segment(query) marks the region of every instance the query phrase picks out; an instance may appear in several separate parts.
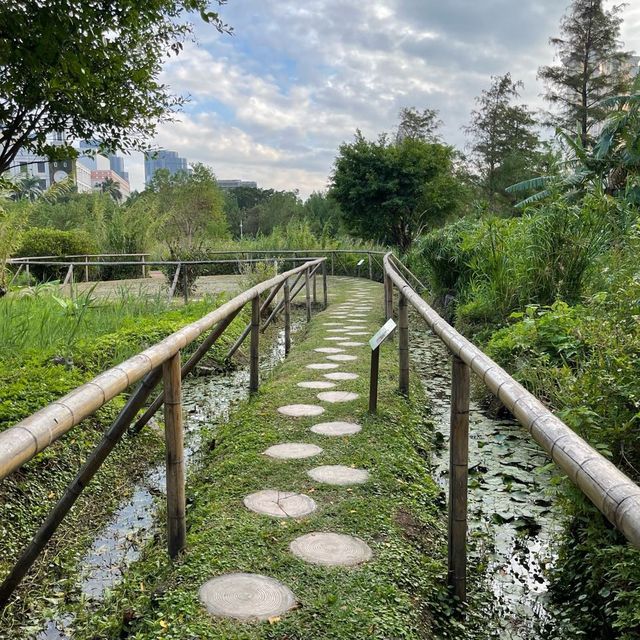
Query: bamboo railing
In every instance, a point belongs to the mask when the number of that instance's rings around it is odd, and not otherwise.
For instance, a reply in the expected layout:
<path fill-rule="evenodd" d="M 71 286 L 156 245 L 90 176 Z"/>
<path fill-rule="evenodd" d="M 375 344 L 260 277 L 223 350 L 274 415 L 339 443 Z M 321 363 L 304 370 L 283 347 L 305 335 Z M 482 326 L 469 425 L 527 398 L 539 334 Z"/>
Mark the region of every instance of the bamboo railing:
<path fill-rule="evenodd" d="M 305 278 L 307 319 L 310 319 L 311 308 L 309 282 L 318 269 L 322 268 L 325 309 L 327 305 L 327 294 L 325 258 L 314 259 L 248 289 L 205 316 L 175 332 L 160 342 L 105 372 L 0 434 L 0 480 L 5 478 L 114 398 L 136 383 L 140 383 L 54 508 L 0 586 L 0 606 L 5 604 L 79 496 L 136 417 L 162 378 L 163 390 L 135 426 L 142 428 L 164 402 L 166 461 L 168 550 L 171 557 L 176 557 L 185 546 L 185 495 L 181 381 L 207 352 L 245 305 L 250 304 L 252 309 L 250 328 L 238 342 L 237 347 L 250 333 L 250 392 L 256 392 L 259 386 L 259 349 L 261 296 L 271 289 L 268 299 L 273 299 L 281 287 L 285 287 L 285 296 L 276 309 L 284 308 L 285 340 L 289 343 L 290 303 L 301 288 L 289 290 L 289 278 Z M 211 329 L 209 333 L 185 364 L 181 365 L 181 351 Z"/>
<path fill-rule="evenodd" d="M 475 373 L 491 393 L 498 398 L 570 479 L 626 538 L 634 547 L 640 547 L 640 487 L 565 424 L 503 369 L 452 327 L 427 304 L 402 275 L 391 253 L 384 256 L 385 312 L 388 319 L 393 313 L 393 287 L 397 288 L 399 295 L 399 325 L 400 391 L 408 394 L 408 323 L 405 315 L 409 302 L 453 356 L 452 383 L 449 493 L 449 581 L 456 595 L 464 602 L 466 595 L 466 517 L 468 457 L 469 371 Z"/>

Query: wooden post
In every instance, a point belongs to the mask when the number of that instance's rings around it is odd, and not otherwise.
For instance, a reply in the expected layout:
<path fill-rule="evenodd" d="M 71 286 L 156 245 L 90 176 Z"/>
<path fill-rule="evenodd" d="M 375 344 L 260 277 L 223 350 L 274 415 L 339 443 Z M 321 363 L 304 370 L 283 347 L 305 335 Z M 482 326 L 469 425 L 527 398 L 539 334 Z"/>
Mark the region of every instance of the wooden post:
<path fill-rule="evenodd" d="M 393 317 L 393 283 L 390 277 L 386 274 L 384 275 L 385 293 L 385 317 L 387 321 Z"/>
<path fill-rule="evenodd" d="M 141 256 L 142 273 L 142 277 L 143 279 L 146 278 L 146 256 L 144 255 Z"/>
<path fill-rule="evenodd" d="M 372 280 L 373 280 L 373 274 L 372 259 L 370 251 L 368 254 L 368 259 L 369 279 Z"/>
<path fill-rule="evenodd" d="M 328 298 L 327 275 L 327 270 L 326 259 L 322 264 L 322 269 L 323 291 L 323 308 L 327 310 L 328 304 Z"/>
<path fill-rule="evenodd" d="M 372 350 L 371 355 L 370 378 L 369 403 L 369 413 L 376 413 L 377 409 L 378 382 L 379 372 L 379 360 L 380 346 L 379 346 Z"/>
<path fill-rule="evenodd" d="M 448 584 L 460 602 L 466 602 L 466 554 L 467 508 L 468 454 L 470 376 L 469 367 L 458 357 L 454 355 L 452 367 L 452 382 L 450 428 L 449 510 L 448 527 Z"/>
<path fill-rule="evenodd" d="M 186 508 L 185 493 L 184 438 L 182 413 L 181 368 L 180 353 L 179 351 L 163 363 L 164 407 L 166 455 L 167 530 L 168 552 L 170 558 L 174 558 L 186 547 L 186 527 L 185 514 Z"/>
<path fill-rule="evenodd" d="M 309 267 L 305 271 L 305 284 L 306 306 L 306 312 L 307 322 L 310 322 L 311 318 L 311 301 L 310 286 Z"/>
<path fill-rule="evenodd" d="M 409 338 L 408 333 L 408 305 L 406 296 L 400 292 L 399 301 L 398 333 L 399 337 L 399 392 L 407 396 L 409 393 L 409 347 L 408 342 Z"/>
<path fill-rule="evenodd" d="M 317 284 L 316 280 L 317 272 L 317 268 L 313 273 L 313 305 L 317 304 Z"/>
<path fill-rule="evenodd" d="M 251 393 L 257 392 L 259 387 L 259 344 L 260 322 L 260 298 L 257 294 L 252 300 L 251 305 L 252 303 L 250 350 L 250 380 L 249 389 Z"/>
<path fill-rule="evenodd" d="M 88 282 L 89 280 L 89 271 L 88 260 L 88 256 L 85 256 L 85 282 Z"/>
<path fill-rule="evenodd" d="M 29 261 L 27 261 L 25 266 L 25 270 L 27 277 L 27 285 L 29 285 L 30 281 L 30 265 Z"/>
<path fill-rule="evenodd" d="M 189 289 L 188 270 L 188 266 L 186 266 L 183 271 L 183 286 L 184 292 L 183 290 L 184 300 L 185 304 L 188 304 L 189 300 Z"/>
<path fill-rule="evenodd" d="M 176 290 L 177 284 L 181 269 L 182 264 L 178 262 L 178 265 L 174 274 L 174 277 L 170 288 L 168 297 L 168 301 L 171 302 Z"/>
<path fill-rule="evenodd" d="M 334 252 L 331 252 L 331 275 L 334 276 L 335 274 L 334 264 L 335 254 Z"/>
<path fill-rule="evenodd" d="M 290 291 L 289 278 L 285 280 L 283 293 L 284 297 L 284 320 L 285 324 L 284 333 L 284 341 L 285 355 L 289 354 L 291 346 L 290 327 Z"/>

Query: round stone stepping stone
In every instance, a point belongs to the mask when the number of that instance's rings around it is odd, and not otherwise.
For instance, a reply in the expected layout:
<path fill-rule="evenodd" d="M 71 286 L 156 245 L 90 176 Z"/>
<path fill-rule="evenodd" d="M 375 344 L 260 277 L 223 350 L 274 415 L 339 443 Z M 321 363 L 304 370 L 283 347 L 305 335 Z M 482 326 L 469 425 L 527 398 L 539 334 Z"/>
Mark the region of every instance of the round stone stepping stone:
<path fill-rule="evenodd" d="M 339 365 L 331 363 L 313 363 L 305 366 L 307 369 L 316 370 L 325 370 L 330 369 L 337 368 L 340 366 Z"/>
<path fill-rule="evenodd" d="M 311 457 L 319 454 L 323 452 L 322 448 L 316 445 L 304 443 L 281 443 L 283 444 L 273 445 L 263 452 L 266 455 L 273 458 L 282 459 L 302 459 Z"/>
<path fill-rule="evenodd" d="M 340 380 L 338 381 L 347 380 L 354 380 L 360 377 L 358 374 L 346 372 L 332 372 L 327 374 L 323 374 L 323 378 L 324 377 L 330 380 Z"/>
<path fill-rule="evenodd" d="M 308 496 L 301 494 L 268 489 L 256 492 L 245 497 L 243 501 L 246 507 L 250 510 L 258 513 L 280 518 L 292 517 L 291 518 L 301 517 L 313 512 L 316 508 L 316 504 L 314 500 Z"/>
<path fill-rule="evenodd" d="M 341 421 L 335 421 L 331 422 L 326 422 L 313 425 L 310 430 L 314 433 L 327 436 L 338 436 L 351 435 L 359 432 L 362 428 L 359 424 Z"/>
<path fill-rule="evenodd" d="M 324 381 L 305 381 L 297 383 L 298 387 L 310 389 L 327 389 L 335 387 L 335 383 Z"/>
<path fill-rule="evenodd" d="M 358 347 L 366 345 L 364 344 L 366 343 L 358 342 L 338 342 L 339 346 L 348 347 Z"/>
<path fill-rule="evenodd" d="M 328 359 L 336 361 L 344 362 L 349 361 L 353 361 L 357 360 L 357 356 L 350 355 L 344 354 L 337 354 L 335 355 L 330 355 L 326 356 L 327 358 Z"/>
<path fill-rule="evenodd" d="M 294 555 L 310 563 L 328 566 L 354 566 L 367 561 L 372 557 L 372 552 L 369 546 L 361 539 L 348 535 L 325 532 L 313 532 L 299 537 L 292 541 L 289 548 Z"/>
<path fill-rule="evenodd" d="M 333 354 L 340 353 L 344 351 L 344 349 L 342 349 L 334 347 L 321 347 L 313 349 L 316 352 L 328 354 Z"/>
<path fill-rule="evenodd" d="M 317 467 L 307 471 L 307 475 L 315 481 L 326 484 L 346 486 L 364 483 L 369 479 L 369 472 L 365 470 L 341 465 L 326 465 Z"/>
<path fill-rule="evenodd" d="M 293 404 L 291 405 L 286 405 L 278 408 L 278 412 L 289 417 L 295 417 L 316 416 L 325 412 L 324 408 L 318 405 L 300 404 Z"/>
<path fill-rule="evenodd" d="M 360 397 L 358 393 L 351 392 L 347 391 L 329 391 L 323 392 L 317 394 L 318 399 L 325 402 L 333 403 L 346 402 L 355 400 Z"/>
<path fill-rule="evenodd" d="M 206 582 L 199 590 L 199 597 L 206 610 L 213 616 L 232 618 L 243 621 L 254 620 L 266 620 L 275 616 L 280 616 L 296 606 L 296 600 L 294 595 L 288 587 L 273 578 L 257 574 L 241 573 L 233 573 L 214 578 Z"/>

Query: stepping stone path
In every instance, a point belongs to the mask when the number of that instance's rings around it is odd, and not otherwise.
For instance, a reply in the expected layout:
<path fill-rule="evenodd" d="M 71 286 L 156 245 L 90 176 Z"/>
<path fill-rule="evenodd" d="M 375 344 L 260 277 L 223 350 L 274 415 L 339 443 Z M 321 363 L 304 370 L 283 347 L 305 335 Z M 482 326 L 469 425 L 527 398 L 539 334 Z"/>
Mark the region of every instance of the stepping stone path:
<path fill-rule="evenodd" d="M 313 444 L 299 443 L 282 443 L 284 444 L 273 445 L 263 452 L 266 455 L 273 458 L 282 459 L 302 459 L 311 457 L 319 454 L 323 452 L 322 448 Z"/>
<path fill-rule="evenodd" d="M 296 598 L 287 586 L 267 576 L 247 573 L 233 573 L 211 579 L 202 586 L 199 593 L 201 602 L 211 615 L 245 621 L 272 620 L 297 606 Z M 290 552 L 302 560 L 316 565 L 353 567 L 372 559 L 372 549 L 360 538 L 335 532 L 320 531 L 302 535 L 289 543 Z M 314 352 L 324 354 L 328 360 L 344 363 L 356 361 L 359 357 L 344 353 L 344 347 L 364 347 L 366 343 L 350 340 L 349 337 L 369 335 L 364 319 L 372 309 L 370 294 L 363 288 L 352 294 L 353 302 L 343 303 L 326 317 L 342 322 L 324 322 L 325 340 L 335 342 L 340 345 L 314 348 Z M 247 509 L 258 514 L 279 518 L 300 518 L 313 513 L 317 508 L 316 502 L 306 494 L 272 489 L 262 489 L 244 497 L 243 502 Z M 339 486 L 350 486 L 365 483 L 369 478 L 369 471 L 348 466 L 349 460 L 343 464 L 317 466 L 306 471 L 307 477 L 318 483 Z M 324 449 L 314 444 L 295 442 L 285 442 L 268 447 L 263 453 L 267 457 L 280 460 L 306 459 L 321 454 Z M 309 430 L 315 434 L 330 437 L 344 437 L 356 434 L 362 430 L 362 426 L 354 422 L 330 421 L 314 424 Z M 298 388 L 319 390 L 335 388 L 339 382 L 359 379 L 359 374 L 346 371 L 333 371 L 321 374 L 326 380 L 307 380 L 296 383 Z M 326 408 L 313 404 L 292 404 L 278 407 L 277 412 L 289 418 L 320 416 Z M 344 390 L 317 392 L 317 397 L 321 402 L 334 403 L 352 402 L 359 399 L 361 394 Z M 341 366 L 333 362 L 306 364 L 306 370 L 321 371 L 335 369 Z"/>
<path fill-rule="evenodd" d="M 311 563 L 329 566 L 353 566 L 368 561 L 372 556 L 372 552 L 368 545 L 360 539 L 349 535 L 325 532 L 315 532 L 297 538 L 291 543 L 289 548 L 293 554 Z"/>
<path fill-rule="evenodd" d="M 316 504 L 314 500 L 308 496 L 292 492 L 286 492 L 275 490 L 262 490 L 245 497 L 243 502 L 248 509 L 254 512 L 280 518 L 285 518 L 289 517 L 293 518 L 305 516 L 316 510 Z"/>
<path fill-rule="evenodd" d="M 215 616 L 228 617 L 243 621 L 253 620 L 257 621 L 264 620 L 281 615 L 295 607 L 297 603 L 294 595 L 289 588 L 276 580 L 260 574 L 234 573 L 218 577 L 208 581 L 201 588 L 199 594 L 200 599 L 209 613 Z"/>
<path fill-rule="evenodd" d="M 341 465 L 328 465 L 314 468 L 308 471 L 307 475 L 314 480 L 321 483 L 346 486 L 364 483 L 368 480 L 369 476 L 368 470 L 358 469 Z"/>
<path fill-rule="evenodd" d="M 327 389 L 332 388 L 336 386 L 336 384 L 331 382 L 325 381 L 305 381 L 297 383 L 298 387 L 310 389 Z"/>
<path fill-rule="evenodd" d="M 345 402 L 352 401 L 357 399 L 361 396 L 357 393 L 345 391 L 329 391 L 323 392 L 317 394 L 318 399 L 325 402 L 334 403 Z"/>
<path fill-rule="evenodd" d="M 278 408 L 278 412 L 286 416 L 293 417 L 297 417 L 316 416 L 324 413 L 325 409 L 319 405 L 297 404 L 287 405 Z"/>
<path fill-rule="evenodd" d="M 311 431 L 317 434 L 328 436 L 340 436 L 351 435 L 359 432 L 362 428 L 359 424 L 340 421 L 333 421 L 331 422 L 326 422 L 317 424 L 311 427 Z"/>

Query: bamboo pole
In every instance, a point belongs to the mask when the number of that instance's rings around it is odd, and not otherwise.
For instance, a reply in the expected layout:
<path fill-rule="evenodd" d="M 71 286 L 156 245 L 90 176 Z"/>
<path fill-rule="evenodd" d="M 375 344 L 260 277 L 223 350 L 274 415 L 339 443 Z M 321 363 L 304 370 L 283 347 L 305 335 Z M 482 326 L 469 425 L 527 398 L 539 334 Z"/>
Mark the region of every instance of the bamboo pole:
<path fill-rule="evenodd" d="M 468 456 L 470 375 L 468 365 L 454 355 L 452 366 L 452 381 L 450 427 L 449 503 L 448 522 L 448 584 L 460 602 L 466 602 L 466 555 L 467 509 Z"/>
<path fill-rule="evenodd" d="M 77 500 L 122 436 L 159 381 L 162 373 L 161 368 L 157 367 L 145 376 L 141 383 L 129 399 L 101 440 L 91 453 L 82 467 L 49 514 L 0 586 L 0 607 L 5 605 L 13 592 L 22 580 Z"/>
<path fill-rule="evenodd" d="M 385 314 L 386 320 L 393 318 L 393 284 L 391 279 L 386 273 L 384 278 L 385 290 Z"/>
<path fill-rule="evenodd" d="M 142 277 L 144 280 L 147 276 L 146 275 L 146 257 L 143 253 L 140 257 L 142 272 Z"/>
<path fill-rule="evenodd" d="M 184 303 L 188 305 L 189 299 L 189 285 L 188 272 L 188 268 L 183 268 L 183 289 Z"/>
<path fill-rule="evenodd" d="M 409 343 L 408 320 L 408 305 L 406 296 L 400 292 L 399 301 L 398 325 L 399 345 L 399 392 L 407 396 L 409 393 Z"/>
<path fill-rule="evenodd" d="M 252 301 L 251 331 L 250 354 L 250 378 L 249 389 L 251 393 L 257 392 L 259 387 L 259 346 L 260 324 L 260 299 L 257 295 Z"/>
<path fill-rule="evenodd" d="M 311 318 L 311 304 L 310 289 L 310 285 L 309 268 L 305 272 L 305 294 L 306 310 L 306 314 L 307 322 L 310 322 Z"/>
<path fill-rule="evenodd" d="M 182 263 L 178 263 L 171 286 L 169 292 L 168 298 L 169 302 L 171 302 L 175 293 L 176 288 L 181 269 Z"/>
<path fill-rule="evenodd" d="M 323 297 L 323 309 L 327 310 L 328 304 L 328 289 L 327 274 L 327 270 L 326 261 L 322 261 L 322 275 Z"/>
<path fill-rule="evenodd" d="M 218 323 L 208 336 L 202 342 L 197 349 L 181 368 L 181 378 L 184 379 L 195 367 L 235 318 L 240 313 L 241 309 L 237 309 Z M 134 432 L 138 433 L 149 421 L 153 417 L 164 401 L 164 391 L 162 391 L 155 399 L 146 411 L 137 421 L 134 427 Z"/>
<path fill-rule="evenodd" d="M 368 253 L 368 264 L 369 276 L 369 280 L 373 281 L 373 270 L 371 253 Z"/>
<path fill-rule="evenodd" d="M 317 304 L 317 271 L 315 270 L 314 269 L 312 278 L 313 304 Z"/>
<path fill-rule="evenodd" d="M 88 260 L 88 256 L 84 256 L 85 262 L 85 282 L 89 282 L 89 271 Z"/>
<path fill-rule="evenodd" d="M 163 363 L 163 382 L 165 398 L 164 403 L 166 458 L 167 529 L 168 555 L 173 559 L 186 547 L 186 509 L 185 486 L 184 451 L 184 432 L 183 428 L 180 353 L 178 351 Z"/>
<path fill-rule="evenodd" d="M 335 252 L 331 252 L 331 275 L 334 276 L 335 274 L 334 262 L 335 258 Z"/>
<path fill-rule="evenodd" d="M 13 284 L 21 272 L 23 268 L 24 264 L 22 263 L 20 263 L 17 270 L 13 276 L 9 284 L 9 286 L 13 285 Z"/>
<path fill-rule="evenodd" d="M 283 292 L 284 296 L 284 320 L 285 324 L 284 331 L 284 341 L 285 355 L 289 354 L 291 346 L 291 337 L 290 304 L 290 290 L 288 278 L 284 283 L 284 288 Z"/>

